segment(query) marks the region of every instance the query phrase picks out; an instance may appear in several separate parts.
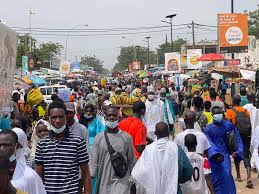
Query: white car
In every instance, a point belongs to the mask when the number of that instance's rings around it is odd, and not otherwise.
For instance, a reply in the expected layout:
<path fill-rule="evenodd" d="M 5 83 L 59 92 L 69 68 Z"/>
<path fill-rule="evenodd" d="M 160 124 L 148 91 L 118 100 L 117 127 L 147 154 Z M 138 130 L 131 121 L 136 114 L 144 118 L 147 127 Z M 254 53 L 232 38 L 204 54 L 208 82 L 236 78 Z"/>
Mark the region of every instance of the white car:
<path fill-rule="evenodd" d="M 61 85 L 57 84 L 55 85 L 43 86 L 39 87 L 40 90 L 44 97 L 44 101 L 48 103 L 51 103 L 52 102 L 51 97 L 51 95 L 58 92 L 58 89 L 68 88 L 67 87 L 66 85 Z"/>

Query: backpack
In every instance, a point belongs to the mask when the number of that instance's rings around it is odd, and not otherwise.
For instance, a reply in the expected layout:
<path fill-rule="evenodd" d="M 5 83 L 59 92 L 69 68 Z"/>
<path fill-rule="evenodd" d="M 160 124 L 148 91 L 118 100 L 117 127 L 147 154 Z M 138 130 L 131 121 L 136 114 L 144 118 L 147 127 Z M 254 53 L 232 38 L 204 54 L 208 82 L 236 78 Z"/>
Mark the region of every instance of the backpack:
<path fill-rule="evenodd" d="M 240 134 L 247 136 L 251 136 L 251 132 L 252 126 L 251 127 L 250 117 L 249 119 L 246 115 L 246 111 L 248 110 L 242 111 L 244 112 L 239 112 L 234 108 L 230 109 L 235 112 L 236 116 L 236 122 L 235 126 L 236 126 Z"/>
<path fill-rule="evenodd" d="M 127 163 L 125 159 L 121 153 L 115 151 L 111 145 L 107 134 L 107 131 L 105 131 L 104 134 L 105 139 L 108 147 L 108 149 L 110 156 L 111 163 L 115 172 L 115 173 L 118 177 L 122 178 L 126 175 L 128 171 L 128 167 Z"/>

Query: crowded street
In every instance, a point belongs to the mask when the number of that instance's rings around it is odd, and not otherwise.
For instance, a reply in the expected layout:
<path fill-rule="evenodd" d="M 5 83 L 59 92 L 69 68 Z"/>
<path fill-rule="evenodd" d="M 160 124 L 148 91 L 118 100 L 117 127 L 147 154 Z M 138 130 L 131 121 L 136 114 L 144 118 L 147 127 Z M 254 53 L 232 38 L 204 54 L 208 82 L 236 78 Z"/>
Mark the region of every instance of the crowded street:
<path fill-rule="evenodd" d="M 0 179 L 0 194 L 259 194 L 259 0 L 196 1 L 184 0 L 180 1 L 172 0 L 159 1 L 153 0 L 98 0 L 94 1 L 42 0 L 2 1 L 0 8 Z"/>

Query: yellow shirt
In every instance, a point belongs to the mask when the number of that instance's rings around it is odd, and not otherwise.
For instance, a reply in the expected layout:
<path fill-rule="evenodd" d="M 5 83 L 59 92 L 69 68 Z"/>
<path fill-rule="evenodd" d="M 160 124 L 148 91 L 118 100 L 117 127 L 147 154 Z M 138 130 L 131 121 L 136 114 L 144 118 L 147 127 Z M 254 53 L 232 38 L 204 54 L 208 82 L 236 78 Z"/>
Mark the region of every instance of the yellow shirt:
<path fill-rule="evenodd" d="M 18 189 L 16 189 L 16 194 L 29 194 Z"/>
<path fill-rule="evenodd" d="M 211 112 L 203 112 L 203 114 L 207 117 L 208 123 L 209 124 L 211 124 L 213 121 L 213 117 Z"/>

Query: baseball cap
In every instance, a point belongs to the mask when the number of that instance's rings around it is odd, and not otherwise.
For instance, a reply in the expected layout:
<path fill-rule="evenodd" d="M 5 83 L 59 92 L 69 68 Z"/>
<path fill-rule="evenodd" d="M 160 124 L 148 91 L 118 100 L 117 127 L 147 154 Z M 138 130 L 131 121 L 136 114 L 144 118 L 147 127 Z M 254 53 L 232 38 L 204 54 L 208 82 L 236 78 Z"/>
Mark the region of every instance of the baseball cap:
<path fill-rule="evenodd" d="M 71 111 L 71 112 L 75 111 L 75 106 L 73 102 L 67 102 L 65 103 L 66 109 L 67 111 Z"/>

